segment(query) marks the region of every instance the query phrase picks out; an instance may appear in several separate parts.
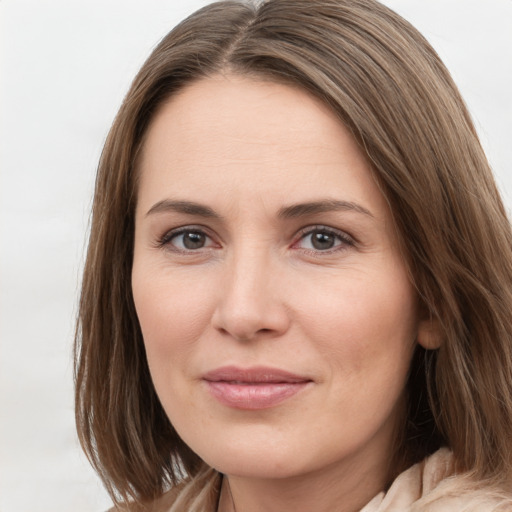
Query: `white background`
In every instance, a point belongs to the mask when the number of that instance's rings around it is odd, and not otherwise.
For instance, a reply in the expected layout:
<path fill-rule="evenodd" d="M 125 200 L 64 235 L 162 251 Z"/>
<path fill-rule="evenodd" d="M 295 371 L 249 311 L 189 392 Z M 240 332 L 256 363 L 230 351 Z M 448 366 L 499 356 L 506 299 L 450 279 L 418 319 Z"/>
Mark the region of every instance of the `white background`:
<path fill-rule="evenodd" d="M 156 43 L 180 20 L 208 0 L 0 0 L 0 369 L 0 512 L 93 512 L 107 509 L 109 500 L 79 449 L 74 431 L 71 351 L 75 314 L 95 169 L 107 131 L 133 76 Z M 452 72 L 470 108 L 509 209 L 512 204 L 512 0 L 386 0 L 388 4 L 417 26 L 436 48 Z"/>

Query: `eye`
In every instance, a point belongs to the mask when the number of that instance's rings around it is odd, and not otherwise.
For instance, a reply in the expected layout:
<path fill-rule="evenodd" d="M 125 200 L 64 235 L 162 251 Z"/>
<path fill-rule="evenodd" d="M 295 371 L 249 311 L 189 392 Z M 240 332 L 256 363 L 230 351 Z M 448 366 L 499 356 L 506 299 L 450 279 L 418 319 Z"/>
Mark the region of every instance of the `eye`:
<path fill-rule="evenodd" d="M 165 234 L 159 244 L 159 245 L 168 247 L 182 252 L 195 251 L 205 248 L 213 247 L 216 245 L 213 241 L 203 230 L 196 228 L 182 228 L 178 230 L 174 230 Z"/>
<path fill-rule="evenodd" d="M 307 250 L 308 251 L 323 252 L 347 248 L 345 247 L 354 245 L 354 242 L 351 237 L 344 233 L 334 229 L 325 227 L 316 227 L 314 228 L 308 228 L 303 231 L 299 241 L 295 244 L 298 248 Z"/>

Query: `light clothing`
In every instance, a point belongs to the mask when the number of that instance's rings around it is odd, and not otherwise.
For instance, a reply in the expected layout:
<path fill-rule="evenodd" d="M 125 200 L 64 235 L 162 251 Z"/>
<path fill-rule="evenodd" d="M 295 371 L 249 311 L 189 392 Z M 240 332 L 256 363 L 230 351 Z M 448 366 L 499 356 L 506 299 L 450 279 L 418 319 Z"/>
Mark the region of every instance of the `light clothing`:
<path fill-rule="evenodd" d="M 454 468 L 454 459 L 452 454 L 447 448 L 442 448 L 421 462 L 412 466 L 397 477 L 388 490 L 375 496 L 360 512 L 512 512 L 512 496 L 503 492 L 488 487 L 481 483 L 471 479 L 467 474 L 456 474 Z M 150 510 L 156 512 L 216 512 L 218 497 L 221 485 L 221 476 L 214 470 L 206 467 L 194 479 L 182 484 L 165 494 Z"/>
<path fill-rule="evenodd" d="M 382 492 L 373 498 L 360 512 L 505 512 L 512 511 L 512 498 L 504 493 L 487 488 L 483 485 L 477 483 L 466 475 L 454 475 L 454 461 L 451 452 L 444 447 L 423 461 L 414 465 L 399 475 L 394 481 L 386 493 Z"/>

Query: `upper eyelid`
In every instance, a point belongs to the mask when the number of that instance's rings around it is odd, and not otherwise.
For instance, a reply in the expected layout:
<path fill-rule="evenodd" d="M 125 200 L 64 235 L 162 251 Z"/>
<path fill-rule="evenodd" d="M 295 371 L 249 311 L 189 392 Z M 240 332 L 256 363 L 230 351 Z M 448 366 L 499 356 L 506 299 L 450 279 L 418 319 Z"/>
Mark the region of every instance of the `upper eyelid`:
<path fill-rule="evenodd" d="M 302 228 L 298 233 L 300 237 L 302 237 L 316 231 L 324 231 L 338 236 L 341 238 L 350 240 L 356 244 L 356 238 L 344 230 L 325 225 L 318 224 L 316 225 L 312 225 Z"/>
<path fill-rule="evenodd" d="M 169 235 L 170 236 L 176 235 L 185 232 L 190 231 L 194 231 L 203 232 L 207 235 L 210 236 L 213 231 L 209 228 L 200 224 L 185 224 L 180 226 L 179 226 L 168 229 L 163 233 L 162 237 Z"/>

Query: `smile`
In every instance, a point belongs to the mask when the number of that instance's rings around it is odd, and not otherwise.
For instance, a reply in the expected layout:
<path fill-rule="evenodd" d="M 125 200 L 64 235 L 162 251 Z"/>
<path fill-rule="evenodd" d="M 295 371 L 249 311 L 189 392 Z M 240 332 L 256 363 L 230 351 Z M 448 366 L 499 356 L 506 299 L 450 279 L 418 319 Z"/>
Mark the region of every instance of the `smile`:
<path fill-rule="evenodd" d="M 251 410 L 266 409 L 277 405 L 298 393 L 311 383 L 311 379 L 284 371 L 263 367 L 244 369 L 233 367 L 223 367 L 207 373 L 203 378 L 211 394 L 222 404 L 233 408 Z"/>

